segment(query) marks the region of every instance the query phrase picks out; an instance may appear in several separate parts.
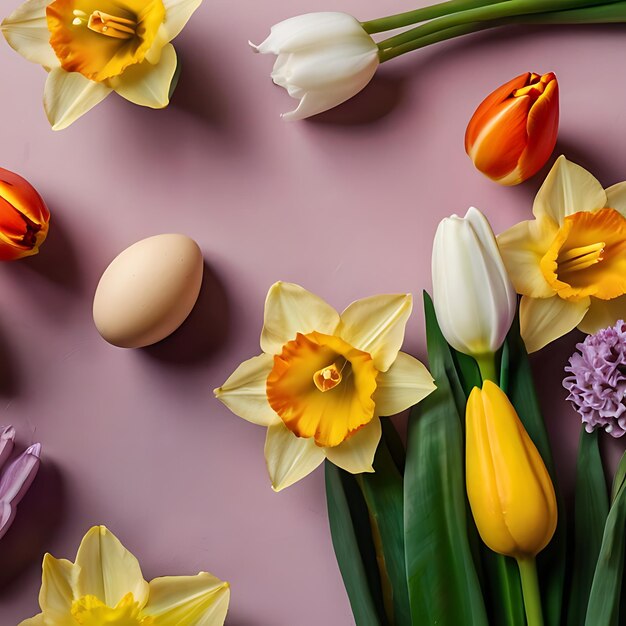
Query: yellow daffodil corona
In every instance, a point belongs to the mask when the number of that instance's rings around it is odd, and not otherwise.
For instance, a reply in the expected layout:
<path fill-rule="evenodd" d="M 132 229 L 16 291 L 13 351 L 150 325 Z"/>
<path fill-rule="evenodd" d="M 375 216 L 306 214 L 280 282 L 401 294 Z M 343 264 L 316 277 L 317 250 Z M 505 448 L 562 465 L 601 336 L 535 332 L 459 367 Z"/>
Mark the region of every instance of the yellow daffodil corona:
<path fill-rule="evenodd" d="M 353 302 L 341 315 L 320 298 L 297 285 L 279 282 L 271 287 L 266 300 L 264 323 L 261 339 L 262 354 L 244 362 L 214 394 L 238 416 L 267 428 L 265 456 L 273 488 L 278 492 L 312 472 L 325 458 L 351 473 L 373 472 L 372 462 L 381 436 L 380 416 L 393 415 L 417 403 L 434 389 L 433 379 L 422 363 L 400 351 L 404 336 L 404 329 L 412 308 L 412 298 L 408 295 L 381 295 Z"/>
<path fill-rule="evenodd" d="M 48 72 L 43 105 L 54 130 L 64 129 L 114 91 L 133 103 L 153 108 L 164 108 L 169 102 L 170 90 L 177 66 L 176 52 L 170 42 L 178 35 L 203 0 L 27 0 L 2 22 L 1 29 L 9 44 L 26 59 L 42 65 Z"/>
<path fill-rule="evenodd" d="M 522 295 L 520 310 L 521 332 L 529 352 L 536 351 L 576 327 L 589 335 L 626 317 L 626 181 L 605 189 L 588 171 L 560 156 L 536 196 L 533 207 L 534 220 L 521 222 L 500 235 L 498 242 L 504 262 L 517 292 Z"/>
<path fill-rule="evenodd" d="M 21 622 L 20 626 L 150 626 L 223 626 L 227 612 L 230 592 L 228 584 L 205 572 L 198 575 L 156 578 L 149 583 L 144 580 L 138 561 L 109 530 L 102 526 L 92 528 L 84 537 L 77 552 L 75 563 L 46 554 L 43 563 L 42 585 L 39 597 L 41 614 Z"/>

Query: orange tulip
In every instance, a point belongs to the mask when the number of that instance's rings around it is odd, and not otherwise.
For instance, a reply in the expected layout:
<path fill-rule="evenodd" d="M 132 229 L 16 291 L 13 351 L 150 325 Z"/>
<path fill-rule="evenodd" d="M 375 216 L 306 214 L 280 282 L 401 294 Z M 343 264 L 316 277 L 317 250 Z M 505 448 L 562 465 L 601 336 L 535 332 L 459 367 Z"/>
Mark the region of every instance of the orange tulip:
<path fill-rule="evenodd" d="M 49 226 L 50 214 L 45 202 L 31 184 L 20 176 L 8 170 L 0 168 L 0 261 L 9 261 L 36 254 L 47 235 Z"/>
<path fill-rule="evenodd" d="M 558 82 L 553 73 L 543 74 L 525 73 L 498 88 L 481 103 L 468 124 L 465 137 L 465 148 L 477 169 L 496 182 L 505 185 L 513 185 L 521 183 L 539 171 L 547 161 L 555 147 L 557 137 L 559 116 Z"/>

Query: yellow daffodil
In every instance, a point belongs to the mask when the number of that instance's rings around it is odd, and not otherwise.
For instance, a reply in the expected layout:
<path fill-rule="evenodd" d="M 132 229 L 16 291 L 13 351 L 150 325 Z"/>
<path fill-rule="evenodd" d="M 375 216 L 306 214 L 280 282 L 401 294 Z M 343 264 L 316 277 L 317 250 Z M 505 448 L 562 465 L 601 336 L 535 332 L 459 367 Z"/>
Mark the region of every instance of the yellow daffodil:
<path fill-rule="evenodd" d="M 405 326 L 412 309 L 411 295 L 381 295 L 360 300 L 350 305 L 341 315 L 320 298 L 297 285 L 278 282 L 271 287 L 266 300 L 261 346 L 264 353 L 242 363 L 215 394 L 235 414 L 253 423 L 267 427 L 265 450 L 266 461 L 274 490 L 280 491 L 309 474 L 326 459 L 351 473 L 373 472 L 372 462 L 381 436 L 380 416 L 394 415 L 420 401 L 434 389 L 433 379 L 422 363 L 399 350 L 403 341 Z"/>
<path fill-rule="evenodd" d="M 105 526 L 95 526 L 84 536 L 77 553 L 75 563 L 46 554 L 43 561 L 43 573 L 39 601 L 42 612 L 35 617 L 22 621 L 19 626 L 138 626 L 223 626 L 227 612 L 230 592 L 228 584 L 205 572 L 196 575 L 157 578 L 148 583 L 144 579 L 137 560 Z"/>
<path fill-rule="evenodd" d="M 42 65 L 48 72 L 44 95 L 44 106 L 53 130 L 64 129 L 114 91 L 132 103 L 153 108 L 164 108 L 169 102 L 170 90 L 177 66 L 176 52 L 170 42 L 178 35 L 203 0 L 28 0 L 2 22 L 1 29 L 8 43 L 26 59 Z"/>
<path fill-rule="evenodd" d="M 560 156 L 536 196 L 533 207 L 534 220 L 521 222 L 499 236 L 498 242 L 507 270 L 518 293 L 522 295 L 520 310 L 521 332 L 529 352 L 536 351 L 576 327 L 589 334 L 626 318 L 626 181 L 605 189 L 588 171 Z"/>

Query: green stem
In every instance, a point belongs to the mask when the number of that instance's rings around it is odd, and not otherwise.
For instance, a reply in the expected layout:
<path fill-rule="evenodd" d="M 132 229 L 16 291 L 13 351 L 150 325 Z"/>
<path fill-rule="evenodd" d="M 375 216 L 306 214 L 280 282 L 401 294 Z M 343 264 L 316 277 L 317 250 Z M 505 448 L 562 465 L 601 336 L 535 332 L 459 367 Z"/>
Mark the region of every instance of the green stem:
<path fill-rule="evenodd" d="M 520 16 L 578 9 L 583 9 L 612 3 L 605 0 L 506 0 L 502 2 L 478 7 L 436 19 L 378 43 L 381 51 L 397 47 L 446 29 L 461 26 L 466 26 L 471 23 L 521 17 Z"/>
<path fill-rule="evenodd" d="M 383 32 L 415 24 L 424 21 L 430 20 L 457 12 L 498 3 L 503 0 L 447 0 L 447 1 L 424 7 L 415 10 L 373 20 L 362 22 L 363 27 L 367 33 L 372 34 Z"/>
<path fill-rule="evenodd" d="M 543 626 L 543 618 L 541 604 L 541 599 L 537 574 L 536 563 L 534 557 L 517 559 L 522 586 L 523 597 L 527 621 L 528 626 Z"/>
<path fill-rule="evenodd" d="M 489 380 L 499 385 L 499 377 L 496 370 L 495 359 L 495 355 L 491 352 L 486 354 L 474 356 L 476 361 L 477 361 L 483 382 Z"/>

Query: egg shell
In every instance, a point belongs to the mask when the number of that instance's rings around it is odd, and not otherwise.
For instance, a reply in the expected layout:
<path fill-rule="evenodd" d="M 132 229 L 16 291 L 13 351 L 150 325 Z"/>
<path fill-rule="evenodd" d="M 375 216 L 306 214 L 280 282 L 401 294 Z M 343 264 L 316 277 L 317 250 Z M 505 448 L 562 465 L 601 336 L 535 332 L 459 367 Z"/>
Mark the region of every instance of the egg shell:
<path fill-rule="evenodd" d="M 192 310 L 199 295 L 203 272 L 203 258 L 200 248 L 194 240 L 182 234 L 161 234 L 141 240 L 124 250 L 112 261 L 103 274 L 96 289 L 93 305 L 93 318 L 98 331 L 107 342 L 120 347 L 129 348 L 145 347 L 163 339 L 176 330 L 184 321 Z"/>

